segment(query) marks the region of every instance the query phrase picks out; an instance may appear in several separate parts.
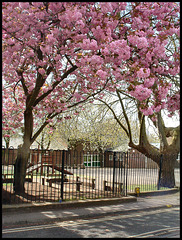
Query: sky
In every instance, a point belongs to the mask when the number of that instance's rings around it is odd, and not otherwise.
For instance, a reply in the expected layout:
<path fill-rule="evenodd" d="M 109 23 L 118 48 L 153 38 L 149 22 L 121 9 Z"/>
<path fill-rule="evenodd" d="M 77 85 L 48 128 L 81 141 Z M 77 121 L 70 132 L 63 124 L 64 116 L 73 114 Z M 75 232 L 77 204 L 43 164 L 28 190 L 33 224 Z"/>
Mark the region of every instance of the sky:
<path fill-rule="evenodd" d="M 164 122 L 166 127 L 176 127 L 180 125 L 180 122 L 179 115 L 177 115 L 173 117 L 169 117 L 165 114 L 166 115 L 163 115 Z"/>

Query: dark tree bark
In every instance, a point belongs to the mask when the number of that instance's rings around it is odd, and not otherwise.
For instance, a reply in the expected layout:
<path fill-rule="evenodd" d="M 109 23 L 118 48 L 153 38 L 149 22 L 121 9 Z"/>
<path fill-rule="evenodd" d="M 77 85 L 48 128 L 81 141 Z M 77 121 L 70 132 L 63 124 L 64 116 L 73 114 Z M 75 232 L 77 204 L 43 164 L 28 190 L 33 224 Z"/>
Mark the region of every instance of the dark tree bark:
<path fill-rule="evenodd" d="M 162 166 L 161 179 L 159 179 L 159 185 L 160 187 L 164 187 L 173 188 L 175 185 L 175 180 L 174 171 L 176 159 L 177 158 L 176 154 L 173 154 L 169 155 L 163 154 L 162 157 Z"/>
<path fill-rule="evenodd" d="M 25 122 L 24 123 L 25 128 L 24 135 L 24 140 L 23 144 L 18 150 L 18 152 L 14 167 L 14 190 L 16 194 L 20 194 L 25 192 L 24 184 L 26 175 L 26 170 L 28 161 L 30 154 L 31 139 L 32 135 L 33 127 L 33 117 L 32 110 L 30 109 L 24 111 L 24 118 Z"/>
<path fill-rule="evenodd" d="M 26 174 L 27 163 L 29 158 L 29 149 L 23 146 L 18 149 L 18 152 L 16 160 L 14 167 L 14 190 L 16 194 L 23 194 L 25 191 L 24 185 Z"/>

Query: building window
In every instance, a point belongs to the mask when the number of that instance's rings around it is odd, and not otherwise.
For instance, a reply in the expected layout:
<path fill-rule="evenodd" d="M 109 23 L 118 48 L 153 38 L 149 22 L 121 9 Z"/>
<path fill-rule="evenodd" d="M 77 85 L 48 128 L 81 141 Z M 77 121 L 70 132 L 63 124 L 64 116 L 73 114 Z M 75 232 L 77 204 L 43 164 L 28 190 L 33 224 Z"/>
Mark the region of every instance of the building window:
<path fill-rule="evenodd" d="M 119 157 L 119 161 L 123 162 L 121 161 L 123 161 L 123 156 L 121 154 Z"/>
<path fill-rule="evenodd" d="M 113 155 L 109 155 L 109 161 L 113 161 Z"/>

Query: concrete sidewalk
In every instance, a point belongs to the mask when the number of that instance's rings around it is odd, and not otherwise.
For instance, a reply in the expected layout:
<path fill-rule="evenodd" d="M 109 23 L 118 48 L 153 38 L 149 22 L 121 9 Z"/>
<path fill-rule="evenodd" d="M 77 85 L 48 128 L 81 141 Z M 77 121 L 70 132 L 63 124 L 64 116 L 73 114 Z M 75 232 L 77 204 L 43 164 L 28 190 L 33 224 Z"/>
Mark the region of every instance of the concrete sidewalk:
<path fill-rule="evenodd" d="M 29 207 L 17 206 L 10 210 L 7 207 L 2 209 L 2 224 L 3 228 L 10 226 L 25 225 L 29 224 L 32 225 L 41 224 L 59 221 L 64 221 L 73 220 L 81 218 L 83 219 L 86 218 L 103 216 L 109 214 L 114 214 L 118 213 L 123 214 L 129 214 L 135 211 L 148 211 L 161 208 L 175 207 L 180 205 L 180 192 L 170 192 L 172 193 L 163 192 L 159 195 L 146 195 L 138 197 L 133 196 L 129 196 L 125 198 L 115 199 L 106 199 L 81 201 L 81 200 L 74 204 L 64 203 L 65 202 L 55 205 L 45 205 L 44 207 L 36 205 L 34 208 L 30 206 Z"/>

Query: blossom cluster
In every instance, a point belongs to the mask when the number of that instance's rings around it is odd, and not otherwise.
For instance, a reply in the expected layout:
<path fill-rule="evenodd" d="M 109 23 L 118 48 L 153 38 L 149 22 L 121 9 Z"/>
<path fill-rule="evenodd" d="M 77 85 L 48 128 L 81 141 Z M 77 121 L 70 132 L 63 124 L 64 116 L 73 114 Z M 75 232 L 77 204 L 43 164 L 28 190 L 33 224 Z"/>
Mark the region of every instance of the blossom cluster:
<path fill-rule="evenodd" d="M 166 106 L 167 104 L 167 109 L 169 112 L 170 113 L 169 116 L 171 116 L 176 112 L 174 111 L 178 111 L 179 114 L 180 112 L 180 93 L 178 92 L 179 93 L 174 94 L 176 95 L 170 96 L 167 98 L 167 102 Z"/>
<path fill-rule="evenodd" d="M 151 96 L 152 90 L 148 88 L 144 87 L 144 86 L 142 83 L 141 85 L 137 85 L 134 90 L 135 91 L 130 91 L 130 95 L 131 95 L 140 101 L 144 101 L 145 100 Z"/>
<path fill-rule="evenodd" d="M 170 93 L 169 79 L 178 75 L 180 62 L 178 42 L 179 36 L 179 4 L 174 2 L 163 2 L 159 3 L 151 2 L 104 2 L 98 3 L 90 2 L 2 2 L 2 34 L 3 80 L 6 86 L 13 86 L 11 95 L 3 89 L 4 97 L 9 97 L 10 101 L 3 101 L 4 111 L 11 113 L 22 111 L 28 106 L 33 110 L 34 118 L 41 119 L 54 113 L 60 113 L 96 95 L 103 96 L 102 90 L 115 91 L 117 87 L 127 86 L 125 91 L 142 103 L 152 99 L 153 107 L 148 105 L 141 110 L 146 115 L 150 115 L 165 108 L 171 112 L 179 110 L 179 97 L 174 98 Z M 11 118 L 14 122 L 19 126 L 18 118 Z M 18 92 L 14 96 L 12 93 L 18 86 Z"/>

